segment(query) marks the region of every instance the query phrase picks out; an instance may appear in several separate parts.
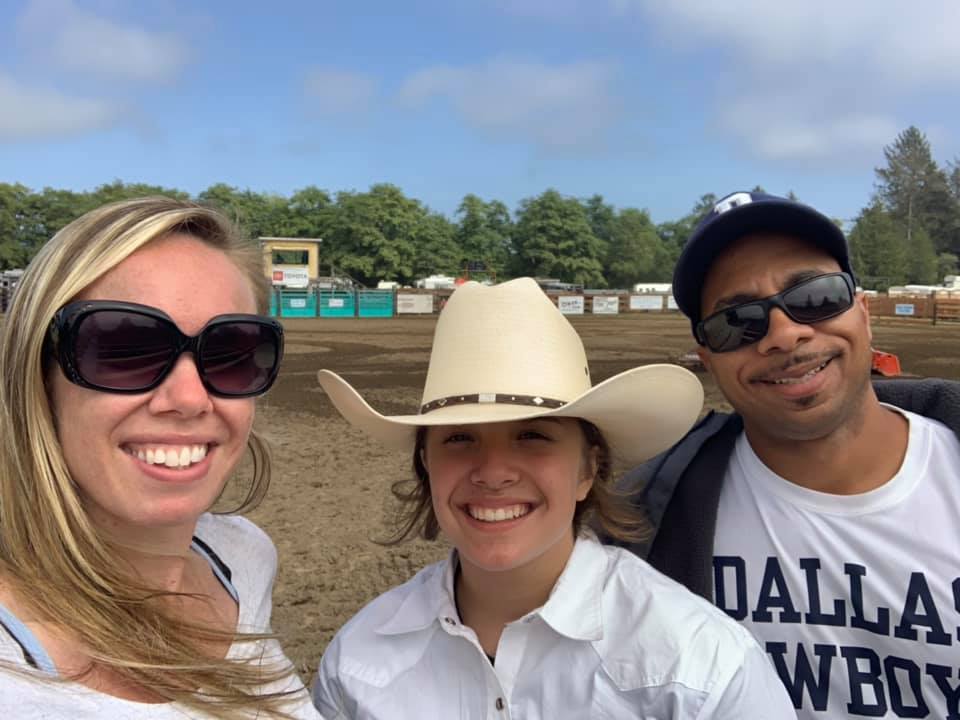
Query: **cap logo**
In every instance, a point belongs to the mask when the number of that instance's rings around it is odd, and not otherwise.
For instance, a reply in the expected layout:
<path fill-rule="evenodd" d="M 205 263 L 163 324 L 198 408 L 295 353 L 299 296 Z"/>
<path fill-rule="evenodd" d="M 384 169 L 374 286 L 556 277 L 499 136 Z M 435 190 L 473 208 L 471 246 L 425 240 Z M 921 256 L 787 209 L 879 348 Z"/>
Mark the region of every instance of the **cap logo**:
<path fill-rule="evenodd" d="M 744 192 L 738 192 L 730 195 L 717 202 L 713 209 L 716 214 L 721 214 L 739 206 L 751 203 L 752 199 L 751 194 Z"/>

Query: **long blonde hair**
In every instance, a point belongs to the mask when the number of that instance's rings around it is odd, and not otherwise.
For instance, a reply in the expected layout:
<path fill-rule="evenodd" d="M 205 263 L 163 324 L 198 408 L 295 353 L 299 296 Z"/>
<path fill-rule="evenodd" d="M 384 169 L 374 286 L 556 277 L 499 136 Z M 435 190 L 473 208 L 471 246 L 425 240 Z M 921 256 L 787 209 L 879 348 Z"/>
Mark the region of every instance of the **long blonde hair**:
<path fill-rule="evenodd" d="M 55 311 L 138 249 L 173 233 L 185 233 L 225 253 L 247 278 L 256 295 L 259 313 L 266 309 L 269 288 L 259 251 L 220 213 L 193 203 L 158 196 L 114 203 L 95 209 L 65 227 L 41 249 L 22 277 L 0 334 L 0 575 L 20 602 L 41 621 L 69 624 L 95 664 L 160 697 L 220 717 L 247 717 L 253 710 L 285 716 L 281 709 L 288 697 L 256 694 L 256 686 L 293 675 L 293 667 L 265 667 L 235 659 L 205 657 L 197 648 L 205 642 L 258 642 L 266 635 L 223 633 L 178 619 L 155 600 L 159 594 L 124 573 L 114 551 L 91 524 L 69 474 L 56 431 L 45 379 L 50 366 L 44 355 L 44 337 Z M 270 480 L 269 452 L 262 440 L 252 431 L 248 443 L 253 459 L 253 481 L 239 511 L 256 505 L 265 492 Z"/>

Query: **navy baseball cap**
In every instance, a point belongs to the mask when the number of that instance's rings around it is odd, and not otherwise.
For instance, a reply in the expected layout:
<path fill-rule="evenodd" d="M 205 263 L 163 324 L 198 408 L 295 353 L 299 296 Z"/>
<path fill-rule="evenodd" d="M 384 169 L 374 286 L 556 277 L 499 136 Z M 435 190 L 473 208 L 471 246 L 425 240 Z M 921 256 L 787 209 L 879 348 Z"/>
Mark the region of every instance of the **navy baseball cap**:
<path fill-rule="evenodd" d="M 756 232 L 777 232 L 797 237 L 820 247 L 836 259 L 842 270 L 853 276 L 846 239 L 840 228 L 830 219 L 811 207 L 789 199 L 758 192 L 735 192 L 718 201 L 707 216 L 698 223 L 683 249 L 674 270 L 672 290 L 678 307 L 691 321 L 694 328 L 701 318 L 701 291 L 710 267 L 718 255 L 737 239 Z"/>

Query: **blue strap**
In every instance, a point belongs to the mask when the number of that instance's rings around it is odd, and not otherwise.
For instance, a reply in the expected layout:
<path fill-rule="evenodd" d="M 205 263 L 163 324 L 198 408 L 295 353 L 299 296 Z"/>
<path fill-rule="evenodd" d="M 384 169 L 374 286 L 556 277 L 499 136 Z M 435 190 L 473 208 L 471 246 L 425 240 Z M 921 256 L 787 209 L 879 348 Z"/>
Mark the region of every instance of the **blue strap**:
<path fill-rule="evenodd" d="M 238 605 L 240 601 L 238 593 L 231 581 L 230 570 L 209 546 L 198 538 L 194 538 L 190 548 L 207 560 L 220 583 Z"/>
<path fill-rule="evenodd" d="M 55 666 L 51 659 L 32 631 L 25 625 L 2 604 L 0 604 L 0 623 L 20 646 L 24 654 L 25 659 L 29 664 L 46 673 L 54 676 L 58 674 Z"/>
<path fill-rule="evenodd" d="M 0 602 L 0 624 L 21 648 L 25 659 L 29 664 L 46 673 L 54 676 L 58 674 L 54 663 L 33 632 Z M 190 547 L 207 561 L 219 581 L 235 602 L 239 604 L 239 594 L 227 575 L 230 571 L 218 556 L 203 541 L 194 541 Z"/>

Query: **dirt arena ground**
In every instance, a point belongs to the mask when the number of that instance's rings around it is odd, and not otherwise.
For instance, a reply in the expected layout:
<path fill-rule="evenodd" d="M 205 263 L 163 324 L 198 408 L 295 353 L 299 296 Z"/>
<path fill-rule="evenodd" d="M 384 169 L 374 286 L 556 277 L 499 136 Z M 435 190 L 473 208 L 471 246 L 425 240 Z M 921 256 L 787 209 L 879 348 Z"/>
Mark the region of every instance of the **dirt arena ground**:
<path fill-rule="evenodd" d="M 260 402 L 256 427 L 269 440 L 274 452 L 275 476 L 267 498 L 250 516 L 274 537 L 281 563 L 275 593 L 274 625 L 304 677 L 309 678 L 334 632 L 366 602 L 446 553 L 445 546 L 417 541 L 386 549 L 372 540 L 385 537 L 391 506 L 389 484 L 410 474 L 408 456 L 387 452 L 352 430 L 335 411 L 315 380 L 316 370 L 327 367 L 346 376 L 374 407 L 387 414 L 414 412 L 419 403 L 435 320 L 413 317 L 401 319 L 286 319 L 287 352 L 278 385 Z M 594 383 L 637 364 L 674 361 L 692 347 L 688 323 L 678 315 L 660 316 L 644 313 L 605 317 L 585 316 L 572 318 L 586 345 Z M 904 371 L 919 375 L 960 379 L 960 325 L 903 319 L 874 320 L 874 347 L 898 354 Z M 726 407 L 710 376 L 701 372 L 709 409 Z"/>

